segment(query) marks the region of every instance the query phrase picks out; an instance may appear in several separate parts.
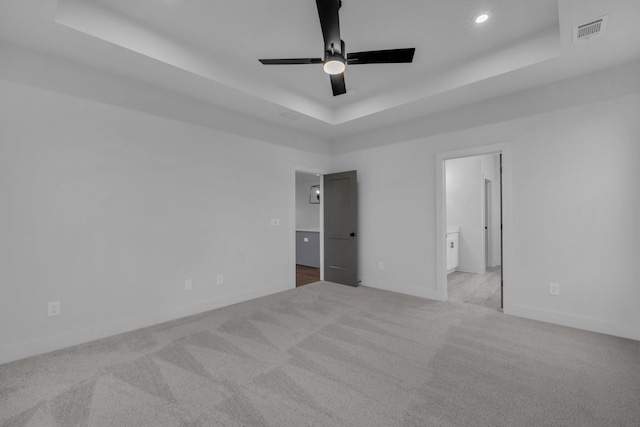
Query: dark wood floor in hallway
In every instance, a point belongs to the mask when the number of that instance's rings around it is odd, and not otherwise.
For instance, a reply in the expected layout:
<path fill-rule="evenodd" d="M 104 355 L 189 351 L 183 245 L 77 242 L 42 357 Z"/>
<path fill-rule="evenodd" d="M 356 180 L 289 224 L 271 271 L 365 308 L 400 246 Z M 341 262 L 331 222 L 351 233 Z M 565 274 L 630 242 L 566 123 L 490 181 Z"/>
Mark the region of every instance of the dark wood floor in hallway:
<path fill-rule="evenodd" d="M 302 286 L 307 284 L 314 283 L 320 280 L 320 269 L 318 268 L 301 265 L 297 263 L 296 268 L 296 287 Z"/>
<path fill-rule="evenodd" d="M 501 278 L 501 266 L 487 268 L 485 274 L 478 274 L 463 272 L 455 272 L 450 274 L 447 279 L 448 295 L 449 301 L 462 302 L 482 306 L 496 310 L 501 312 L 501 292 L 500 288 Z"/>

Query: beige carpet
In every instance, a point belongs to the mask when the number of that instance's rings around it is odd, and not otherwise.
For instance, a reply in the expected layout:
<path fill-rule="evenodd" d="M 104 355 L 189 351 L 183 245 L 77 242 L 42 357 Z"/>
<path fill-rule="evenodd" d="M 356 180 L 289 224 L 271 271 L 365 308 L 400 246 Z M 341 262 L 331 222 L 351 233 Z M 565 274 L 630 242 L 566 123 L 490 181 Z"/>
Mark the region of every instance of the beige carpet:
<path fill-rule="evenodd" d="M 618 338 L 507 316 L 485 308 L 461 303 L 435 302 L 363 287 L 355 288 L 320 282 L 275 295 L 37 357 L 0 366 L 0 425 L 7 426 L 503 426 L 640 426 L 640 342 Z"/>

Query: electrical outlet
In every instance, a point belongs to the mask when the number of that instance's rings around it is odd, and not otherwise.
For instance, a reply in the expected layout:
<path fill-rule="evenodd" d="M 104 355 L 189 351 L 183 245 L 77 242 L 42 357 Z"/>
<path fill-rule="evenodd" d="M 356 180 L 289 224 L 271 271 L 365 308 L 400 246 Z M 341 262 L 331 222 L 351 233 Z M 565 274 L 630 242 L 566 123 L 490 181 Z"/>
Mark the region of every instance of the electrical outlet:
<path fill-rule="evenodd" d="M 378 264 L 378 270 L 384 270 L 384 265 L 382 261 L 379 261 Z"/>
<path fill-rule="evenodd" d="M 192 279 L 186 279 L 184 285 L 186 291 L 189 291 L 193 289 L 193 283 Z"/>
<path fill-rule="evenodd" d="M 273 226 L 280 226 L 280 220 L 276 218 L 275 219 L 271 219 L 270 223 L 272 227 Z"/>
<path fill-rule="evenodd" d="M 221 274 L 220 273 L 217 277 L 217 283 L 218 285 L 222 285 L 224 281 L 223 275 Z"/>
<path fill-rule="evenodd" d="M 48 315 L 49 317 L 56 316 L 60 314 L 60 302 L 51 302 L 49 303 L 48 304 Z"/>
<path fill-rule="evenodd" d="M 555 296 L 559 296 L 560 294 L 560 286 L 559 284 L 551 283 L 549 285 L 549 294 Z"/>

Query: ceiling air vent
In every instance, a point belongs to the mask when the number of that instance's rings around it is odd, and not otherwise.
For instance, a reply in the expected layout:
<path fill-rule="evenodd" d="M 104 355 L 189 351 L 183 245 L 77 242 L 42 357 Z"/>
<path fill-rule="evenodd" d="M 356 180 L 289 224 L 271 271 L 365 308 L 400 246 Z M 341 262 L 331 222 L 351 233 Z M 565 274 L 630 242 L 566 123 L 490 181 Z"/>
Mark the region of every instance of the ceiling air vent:
<path fill-rule="evenodd" d="M 574 43 L 582 40 L 586 40 L 596 36 L 602 35 L 605 30 L 607 25 L 608 15 L 601 17 L 579 25 L 573 28 L 573 39 Z"/>

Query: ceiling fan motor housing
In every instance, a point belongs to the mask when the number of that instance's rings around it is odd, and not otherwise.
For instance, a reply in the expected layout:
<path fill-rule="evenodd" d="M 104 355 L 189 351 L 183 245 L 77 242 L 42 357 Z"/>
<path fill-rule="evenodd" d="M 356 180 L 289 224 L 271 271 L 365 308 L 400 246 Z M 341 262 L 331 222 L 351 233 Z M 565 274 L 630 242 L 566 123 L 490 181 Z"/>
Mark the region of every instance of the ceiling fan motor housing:
<path fill-rule="evenodd" d="M 415 48 L 393 49 L 357 52 L 353 52 L 347 57 L 344 41 L 340 37 L 339 9 L 343 6 L 341 0 L 316 0 L 317 7 L 324 44 L 324 58 L 295 58 L 273 59 L 258 59 L 263 65 L 323 64 L 324 72 L 330 75 L 332 91 L 334 96 L 341 95 L 347 93 L 344 74 L 347 62 L 351 65 L 368 64 L 412 63 Z"/>

